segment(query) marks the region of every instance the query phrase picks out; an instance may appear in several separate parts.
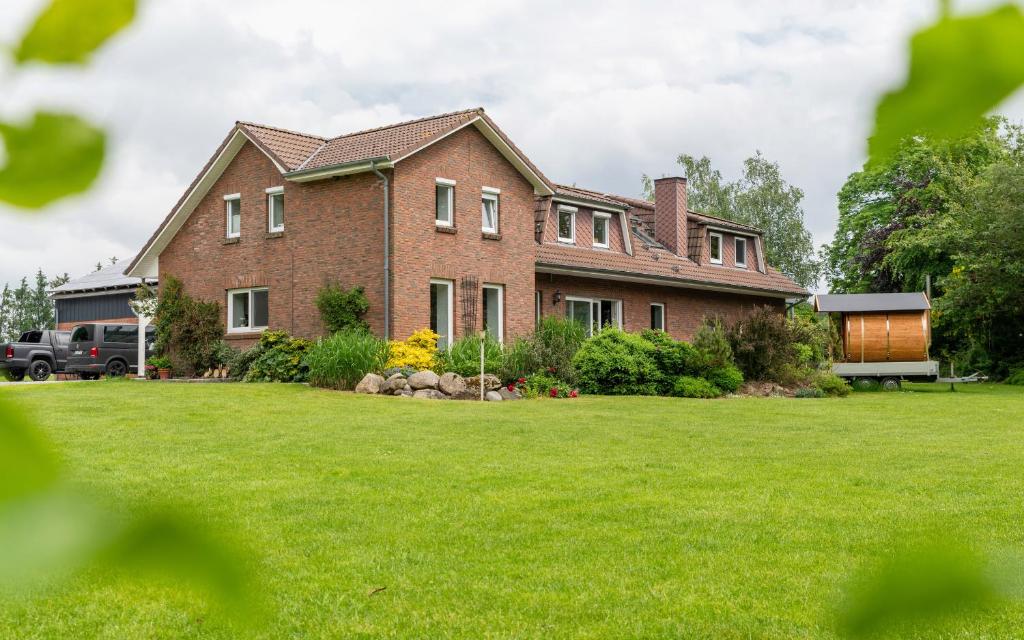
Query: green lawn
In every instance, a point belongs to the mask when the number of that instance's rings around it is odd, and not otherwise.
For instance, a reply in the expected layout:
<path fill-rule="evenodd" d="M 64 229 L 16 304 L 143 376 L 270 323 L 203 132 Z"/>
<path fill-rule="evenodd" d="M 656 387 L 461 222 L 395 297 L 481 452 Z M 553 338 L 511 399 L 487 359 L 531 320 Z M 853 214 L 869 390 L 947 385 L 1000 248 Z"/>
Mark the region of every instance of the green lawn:
<path fill-rule="evenodd" d="M 357 396 L 294 385 L 186 385 L 126 382 L 0 387 L 0 393 L 25 405 L 61 450 L 77 481 L 93 491 L 134 500 L 183 500 L 214 521 L 224 522 L 252 549 L 265 597 L 272 603 L 273 618 L 260 628 L 266 638 L 834 638 L 834 607 L 853 572 L 907 540 L 938 531 L 989 554 L 1024 550 L 1024 389 L 994 385 L 962 386 L 957 394 L 938 386 L 916 386 L 912 392 L 856 394 L 844 400 L 734 399 L 711 401 L 644 398 L 585 398 L 478 404 Z M 195 597 L 92 570 L 59 591 L 0 608 L 0 638 L 219 638 L 232 636 L 230 626 Z M 1018 638 L 1024 626 L 1024 604 L 1012 603 L 963 620 L 952 637 Z"/>

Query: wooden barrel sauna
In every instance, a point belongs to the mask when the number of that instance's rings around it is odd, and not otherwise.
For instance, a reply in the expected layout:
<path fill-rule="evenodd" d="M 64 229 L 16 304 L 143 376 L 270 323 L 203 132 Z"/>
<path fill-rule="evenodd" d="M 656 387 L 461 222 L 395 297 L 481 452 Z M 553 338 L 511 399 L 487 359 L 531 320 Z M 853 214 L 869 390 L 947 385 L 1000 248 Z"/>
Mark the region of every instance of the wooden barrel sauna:
<path fill-rule="evenodd" d="M 843 339 L 846 362 L 911 362 L 928 360 L 928 346 L 930 339 L 930 331 L 928 311 L 884 312 L 844 313 Z"/>

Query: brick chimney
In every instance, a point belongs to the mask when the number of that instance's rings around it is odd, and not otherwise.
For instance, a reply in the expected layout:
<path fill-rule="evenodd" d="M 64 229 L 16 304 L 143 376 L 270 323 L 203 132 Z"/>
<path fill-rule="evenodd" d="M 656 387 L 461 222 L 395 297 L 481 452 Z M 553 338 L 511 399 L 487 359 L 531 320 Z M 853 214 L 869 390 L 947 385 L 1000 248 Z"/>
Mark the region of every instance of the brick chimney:
<path fill-rule="evenodd" d="M 688 254 L 687 225 L 687 205 L 686 178 L 680 177 L 665 177 L 654 180 L 655 194 L 655 222 L 654 227 L 655 239 L 676 254 L 684 257 Z"/>

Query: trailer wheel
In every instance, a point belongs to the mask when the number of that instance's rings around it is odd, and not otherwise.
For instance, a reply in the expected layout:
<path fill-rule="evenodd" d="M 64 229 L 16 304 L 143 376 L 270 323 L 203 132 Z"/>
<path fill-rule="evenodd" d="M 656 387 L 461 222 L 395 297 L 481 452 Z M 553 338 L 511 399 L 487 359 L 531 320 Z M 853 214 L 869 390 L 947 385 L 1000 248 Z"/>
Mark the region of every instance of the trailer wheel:
<path fill-rule="evenodd" d="M 859 391 L 870 391 L 878 388 L 878 383 L 875 378 L 863 377 L 857 377 L 852 382 L 852 386 Z"/>
<path fill-rule="evenodd" d="M 901 387 L 901 383 L 899 379 L 894 377 L 887 377 L 882 379 L 881 384 L 882 389 L 886 391 L 898 391 Z"/>

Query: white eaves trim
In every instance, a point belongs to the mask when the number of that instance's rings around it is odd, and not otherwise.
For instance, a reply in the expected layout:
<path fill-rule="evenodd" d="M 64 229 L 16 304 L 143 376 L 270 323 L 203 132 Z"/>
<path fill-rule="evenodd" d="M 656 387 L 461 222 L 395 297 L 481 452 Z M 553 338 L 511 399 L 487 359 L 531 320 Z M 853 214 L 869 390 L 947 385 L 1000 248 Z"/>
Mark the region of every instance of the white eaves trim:
<path fill-rule="evenodd" d="M 796 294 L 760 289 L 752 287 L 720 285 L 679 279 L 628 273 L 592 270 L 539 263 L 535 267 L 536 273 L 572 276 L 644 284 L 651 284 L 678 288 L 733 293 L 740 292 L 765 297 L 788 299 L 797 298 Z"/>
<path fill-rule="evenodd" d="M 133 277 L 157 278 L 159 273 L 158 255 L 163 251 L 190 216 L 246 142 L 252 142 L 254 146 L 266 155 L 282 175 L 286 171 L 273 157 L 268 154 L 240 128 L 237 128 L 205 172 L 195 184 L 177 208 L 172 213 L 151 243 L 147 246 L 132 269 L 124 274 Z"/>

